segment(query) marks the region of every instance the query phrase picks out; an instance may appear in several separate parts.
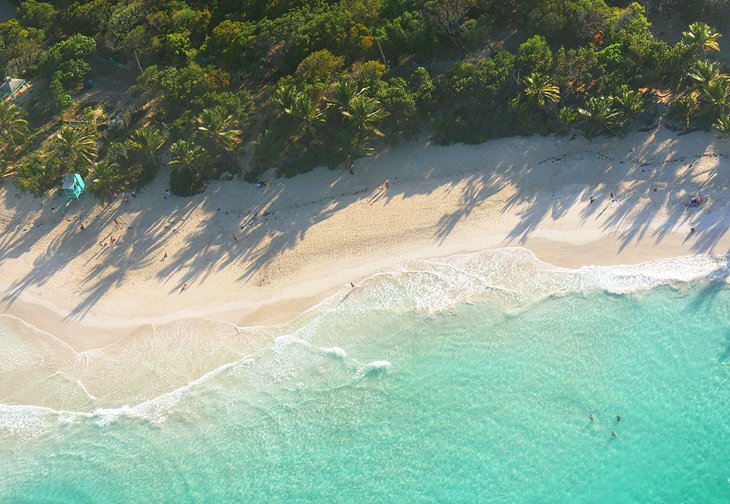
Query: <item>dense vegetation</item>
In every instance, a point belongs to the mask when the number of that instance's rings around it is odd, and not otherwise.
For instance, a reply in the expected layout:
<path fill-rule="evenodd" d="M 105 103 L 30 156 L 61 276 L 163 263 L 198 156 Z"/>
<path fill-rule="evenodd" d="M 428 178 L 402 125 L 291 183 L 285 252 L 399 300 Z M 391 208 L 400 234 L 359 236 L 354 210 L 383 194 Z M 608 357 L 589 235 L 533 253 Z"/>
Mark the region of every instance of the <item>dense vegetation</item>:
<path fill-rule="evenodd" d="M 183 196 L 202 191 L 207 181 L 226 172 L 241 173 L 243 145 L 251 152 L 243 177 L 252 182 L 267 168 L 287 177 L 322 165 L 353 170 L 355 159 L 424 130 L 440 143 L 481 142 L 493 137 L 582 131 L 586 136 L 623 134 L 630 128 L 652 128 L 662 116 L 675 128 L 714 128 L 721 134 L 730 134 L 730 80 L 724 67 L 710 56 L 718 51 L 720 34 L 702 20 L 715 22 L 728 18 L 730 0 L 648 0 L 641 2 L 598 0 L 240 0 L 120 0 L 23 0 L 14 19 L 0 24 L 0 62 L 6 75 L 23 76 L 35 84 L 32 98 L 0 103 L 1 177 L 13 175 L 20 188 L 39 193 L 57 186 L 63 172 L 81 172 L 97 197 L 104 199 L 148 182 L 165 162 L 169 168 L 170 189 Z M 685 20 L 681 41 L 671 45 L 653 31 L 648 19 L 655 15 Z M 105 100 L 96 102 L 88 91 L 106 73 L 112 76 L 126 72 L 130 85 L 107 86 Z"/>

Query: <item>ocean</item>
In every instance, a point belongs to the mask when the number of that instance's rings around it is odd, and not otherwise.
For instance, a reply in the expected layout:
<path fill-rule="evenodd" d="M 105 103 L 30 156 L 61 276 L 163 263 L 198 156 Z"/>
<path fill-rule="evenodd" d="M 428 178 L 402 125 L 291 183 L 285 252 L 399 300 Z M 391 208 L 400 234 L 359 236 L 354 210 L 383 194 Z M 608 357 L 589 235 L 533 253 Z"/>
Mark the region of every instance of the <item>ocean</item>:
<path fill-rule="evenodd" d="M 381 271 L 282 326 L 243 328 L 211 320 L 189 319 L 158 327 L 145 327 L 115 346 L 78 354 L 55 338 L 8 316 L 0 319 L 0 503 L 452 502 L 539 503 L 564 502 L 730 503 L 730 290 L 724 282 L 729 272 L 726 257 L 694 256 L 625 267 L 558 268 L 540 262 L 525 249 L 507 249 L 430 261 L 411 261 L 392 271 Z"/>

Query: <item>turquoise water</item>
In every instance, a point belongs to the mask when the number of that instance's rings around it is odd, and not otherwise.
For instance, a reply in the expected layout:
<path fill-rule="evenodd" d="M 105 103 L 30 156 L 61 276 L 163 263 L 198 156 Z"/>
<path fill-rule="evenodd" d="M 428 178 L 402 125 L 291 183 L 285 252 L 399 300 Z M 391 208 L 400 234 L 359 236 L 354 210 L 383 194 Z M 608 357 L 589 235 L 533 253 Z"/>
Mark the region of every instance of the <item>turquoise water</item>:
<path fill-rule="evenodd" d="M 511 269 L 493 258 L 479 258 L 478 269 L 471 263 L 448 267 L 457 284 L 444 281 L 444 266 L 373 277 L 353 292 L 340 295 L 296 322 L 266 333 L 267 344 L 239 351 L 239 358 L 179 390 L 124 409 L 116 396 L 105 410 L 98 407 L 103 397 L 65 411 L 8 404 L 0 408 L 0 503 L 251 502 L 730 502 L 730 288 L 704 278 L 687 284 L 665 280 L 675 266 L 664 264 L 648 278 L 638 270 L 599 269 L 576 272 L 511 263 Z M 500 283 L 484 272 L 498 263 Z M 235 353 L 235 345 L 229 342 L 226 352 Z M 6 378 L 14 371 L 0 366 Z"/>

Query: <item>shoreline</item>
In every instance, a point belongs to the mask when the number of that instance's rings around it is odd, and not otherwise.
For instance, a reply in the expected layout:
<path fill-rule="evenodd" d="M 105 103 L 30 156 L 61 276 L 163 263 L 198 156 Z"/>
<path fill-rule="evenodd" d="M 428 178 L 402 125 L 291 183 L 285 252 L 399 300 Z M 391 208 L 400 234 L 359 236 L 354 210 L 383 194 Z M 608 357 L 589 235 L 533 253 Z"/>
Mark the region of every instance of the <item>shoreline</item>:
<path fill-rule="evenodd" d="M 0 186 L 0 285 L 2 313 L 14 316 L 64 341 L 78 351 L 99 348 L 118 341 L 140 326 L 165 323 L 184 318 L 204 317 L 244 326 L 281 324 L 292 319 L 353 282 L 411 259 L 439 258 L 503 247 L 525 247 L 546 263 L 571 268 L 589 265 L 623 265 L 696 254 L 726 254 L 730 248 L 729 145 L 704 132 L 680 136 L 663 129 L 647 135 L 636 132 L 622 139 L 510 138 L 475 145 L 433 146 L 419 139 L 381 155 L 357 161 L 356 176 L 320 169 L 290 180 L 272 180 L 263 191 L 241 182 L 212 182 L 206 193 L 188 199 L 164 198 L 164 172 L 126 206 L 120 199 L 103 208 L 87 198 L 61 214 L 55 209 L 58 199 L 27 196 L 7 184 Z M 706 202 L 697 210 L 685 210 L 682 203 L 693 194 L 701 194 Z M 375 190 L 385 179 L 391 181 L 386 192 Z"/>
<path fill-rule="evenodd" d="M 419 249 L 401 253 L 394 259 L 366 263 L 362 266 L 313 282 L 297 285 L 299 295 L 293 296 L 282 295 L 255 302 L 233 302 L 225 304 L 213 304 L 202 309 L 186 309 L 157 316 L 126 319 L 107 316 L 97 317 L 92 316 L 80 322 L 66 320 L 70 312 L 43 299 L 18 299 L 11 309 L 0 315 L 7 315 L 51 336 L 79 352 L 99 349 L 118 343 L 135 331 L 146 326 L 163 325 L 186 319 L 200 319 L 232 324 L 240 328 L 249 328 L 284 325 L 316 307 L 338 292 L 348 288 L 346 278 L 354 278 L 354 285 L 366 279 L 412 260 L 431 260 L 511 248 L 512 247 L 493 247 L 451 250 L 434 256 L 431 248 Z M 673 236 L 668 239 L 674 243 L 665 246 L 633 249 L 624 256 L 614 256 L 605 261 L 590 263 L 591 253 L 594 249 L 607 246 L 611 239 L 604 237 L 598 240 L 581 244 L 542 238 L 534 239 L 524 248 L 535 254 L 540 261 L 559 268 L 576 269 L 584 267 L 611 267 L 632 266 L 663 259 L 676 259 L 687 255 L 672 255 L 676 250 L 675 245 L 684 239 L 680 236 Z"/>

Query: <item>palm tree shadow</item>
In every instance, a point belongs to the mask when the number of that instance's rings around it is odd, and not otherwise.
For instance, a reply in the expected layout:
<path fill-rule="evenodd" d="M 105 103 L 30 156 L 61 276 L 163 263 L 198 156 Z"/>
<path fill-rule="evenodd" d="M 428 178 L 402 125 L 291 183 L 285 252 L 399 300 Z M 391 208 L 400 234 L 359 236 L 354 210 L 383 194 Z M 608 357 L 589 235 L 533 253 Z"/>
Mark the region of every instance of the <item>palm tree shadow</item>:
<path fill-rule="evenodd" d="M 493 178 L 485 182 L 483 176 L 472 177 L 467 181 L 468 185 L 462 196 L 462 200 L 459 208 L 453 212 L 442 215 L 437 224 L 437 229 L 434 235 L 435 241 L 442 244 L 455 228 L 459 221 L 467 217 L 484 201 L 501 190 L 503 185 L 496 182 Z"/>

